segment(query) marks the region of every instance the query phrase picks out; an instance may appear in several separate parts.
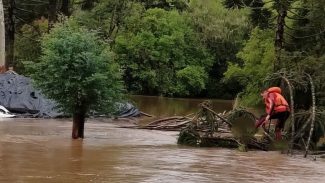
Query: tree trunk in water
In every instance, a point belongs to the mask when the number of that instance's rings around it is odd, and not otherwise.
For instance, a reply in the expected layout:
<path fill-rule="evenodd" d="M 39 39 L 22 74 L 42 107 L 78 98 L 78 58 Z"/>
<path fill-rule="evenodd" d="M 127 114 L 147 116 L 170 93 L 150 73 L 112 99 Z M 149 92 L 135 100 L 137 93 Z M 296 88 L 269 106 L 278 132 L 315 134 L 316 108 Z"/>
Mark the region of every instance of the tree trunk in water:
<path fill-rule="evenodd" d="M 14 51 L 15 33 L 15 27 L 14 14 L 15 4 L 15 0 L 11 0 L 9 4 L 7 9 L 8 13 L 8 22 L 6 28 L 6 44 L 7 42 L 6 49 L 6 58 L 5 67 L 7 71 L 9 69 L 9 67 L 14 66 Z"/>
<path fill-rule="evenodd" d="M 49 5 L 48 9 L 49 7 L 48 20 L 48 32 L 52 27 L 53 29 L 53 26 L 57 19 L 57 0 L 49 0 Z"/>
<path fill-rule="evenodd" d="M 5 70 L 5 32 L 4 15 L 3 4 L 2 0 L 0 0 L 0 73 L 4 72 Z"/>
<path fill-rule="evenodd" d="M 281 68 L 281 52 L 283 48 L 284 38 L 284 34 L 285 18 L 287 15 L 287 10 L 285 6 L 286 5 L 280 5 L 281 8 L 278 11 L 277 23 L 277 27 L 275 39 L 275 53 L 276 59 L 274 63 L 274 72 L 275 72 Z"/>
<path fill-rule="evenodd" d="M 69 17 L 70 15 L 70 0 L 62 0 L 62 2 L 61 11 L 64 15 Z"/>
<path fill-rule="evenodd" d="M 73 114 L 73 120 L 72 137 L 73 139 L 84 138 L 84 129 L 85 117 L 85 113 L 81 112 L 77 112 Z"/>

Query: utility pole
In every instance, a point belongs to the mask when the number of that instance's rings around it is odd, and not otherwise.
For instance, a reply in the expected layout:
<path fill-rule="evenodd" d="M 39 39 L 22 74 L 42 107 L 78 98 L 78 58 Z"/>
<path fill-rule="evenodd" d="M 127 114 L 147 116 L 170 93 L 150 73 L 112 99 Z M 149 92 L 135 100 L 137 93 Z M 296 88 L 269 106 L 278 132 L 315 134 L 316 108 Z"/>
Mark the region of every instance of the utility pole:
<path fill-rule="evenodd" d="M 6 27 L 6 45 L 6 56 L 5 67 L 7 71 L 9 68 L 10 67 L 14 67 L 14 53 L 15 35 L 15 20 L 14 16 L 16 7 L 16 0 L 10 0 L 7 7 L 8 17 Z"/>
<path fill-rule="evenodd" d="M 3 2 L 4 1 L 0 0 L 0 73 L 4 72 L 5 70 L 5 28 L 4 17 Z"/>

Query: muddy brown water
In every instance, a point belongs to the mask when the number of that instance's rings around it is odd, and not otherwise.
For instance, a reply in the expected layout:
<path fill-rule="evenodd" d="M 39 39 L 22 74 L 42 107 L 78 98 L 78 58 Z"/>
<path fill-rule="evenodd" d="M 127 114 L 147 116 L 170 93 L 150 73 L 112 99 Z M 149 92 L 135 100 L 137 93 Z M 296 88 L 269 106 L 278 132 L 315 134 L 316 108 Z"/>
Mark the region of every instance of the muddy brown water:
<path fill-rule="evenodd" d="M 72 122 L 68 119 L 1 119 L 0 124 L 0 182 L 9 183 L 13 182 L 24 183 L 53 183 L 95 182 L 102 183 L 135 183 L 139 182 L 148 183 L 162 182 L 171 183 L 183 182 L 188 183 L 213 182 L 324 182 L 325 178 L 324 173 L 325 161 L 321 160 L 313 161 L 309 158 L 305 159 L 300 156 L 289 157 L 276 151 L 270 152 L 253 151 L 242 153 L 235 150 L 216 148 L 196 148 L 176 145 L 177 132 L 168 132 L 120 128 L 106 119 L 88 119 L 85 128 L 86 139 L 82 140 L 70 140 Z M 160 105 L 152 103 L 152 108 Z"/>
<path fill-rule="evenodd" d="M 145 124 L 154 120 L 157 119 L 173 116 L 184 116 L 193 114 L 197 112 L 199 108 L 199 104 L 207 99 L 196 99 L 174 98 L 159 97 L 151 96 L 130 96 L 131 101 L 133 101 L 136 106 L 144 112 L 154 116 L 151 118 L 147 118 L 141 119 L 140 123 Z M 227 100 L 211 100 L 213 110 L 220 113 L 231 110 L 233 101 Z"/>

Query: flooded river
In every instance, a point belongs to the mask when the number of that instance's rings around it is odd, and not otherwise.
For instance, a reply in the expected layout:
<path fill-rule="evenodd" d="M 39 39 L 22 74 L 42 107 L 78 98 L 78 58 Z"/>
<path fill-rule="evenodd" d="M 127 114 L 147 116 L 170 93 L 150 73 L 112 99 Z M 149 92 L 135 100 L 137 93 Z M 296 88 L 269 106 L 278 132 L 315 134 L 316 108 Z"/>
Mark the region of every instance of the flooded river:
<path fill-rule="evenodd" d="M 0 121 L 0 182 L 9 183 L 41 183 L 45 182 L 62 183 L 86 182 L 111 183 L 135 183 L 139 182 L 148 183 L 176 183 L 180 182 L 189 183 L 216 182 L 324 182 L 325 177 L 324 173 L 325 161 L 320 159 L 316 161 L 305 159 L 300 156 L 292 157 L 275 152 L 252 152 L 242 153 L 234 150 L 215 148 L 195 148 L 176 145 L 177 132 L 167 132 L 119 128 L 107 120 L 89 119 L 85 127 L 85 140 L 70 140 L 72 122 L 68 119 L 55 120 L 51 119 L 6 119 Z M 152 100 L 152 110 L 159 105 Z"/>

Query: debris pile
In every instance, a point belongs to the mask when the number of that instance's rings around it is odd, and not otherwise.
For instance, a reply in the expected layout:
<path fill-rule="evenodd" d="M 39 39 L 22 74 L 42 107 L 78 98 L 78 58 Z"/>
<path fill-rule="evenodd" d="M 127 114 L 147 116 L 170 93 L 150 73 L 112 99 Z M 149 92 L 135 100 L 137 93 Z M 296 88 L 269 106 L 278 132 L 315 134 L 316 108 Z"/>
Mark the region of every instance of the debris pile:
<path fill-rule="evenodd" d="M 182 116 L 177 116 L 156 120 L 144 126 L 136 127 L 141 129 L 162 130 L 167 130 L 180 131 L 178 140 L 178 144 L 197 146 L 213 146 L 233 148 L 238 148 L 243 151 L 245 151 L 249 148 L 264 150 L 268 149 L 272 138 L 269 136 L 265 136 L 271 138 L 257 139 L 253 136 L 256 132 L 255 124 L 256 118 L 253 114 L 243 109 L 237 109 L 229 112 L 219 113 L 219 114 L 212 110 L 211 103 L 210 101 L 205 101 L 199 105 L 199 110 L 196 114 L 192 114 L 184 117 Z"/>

